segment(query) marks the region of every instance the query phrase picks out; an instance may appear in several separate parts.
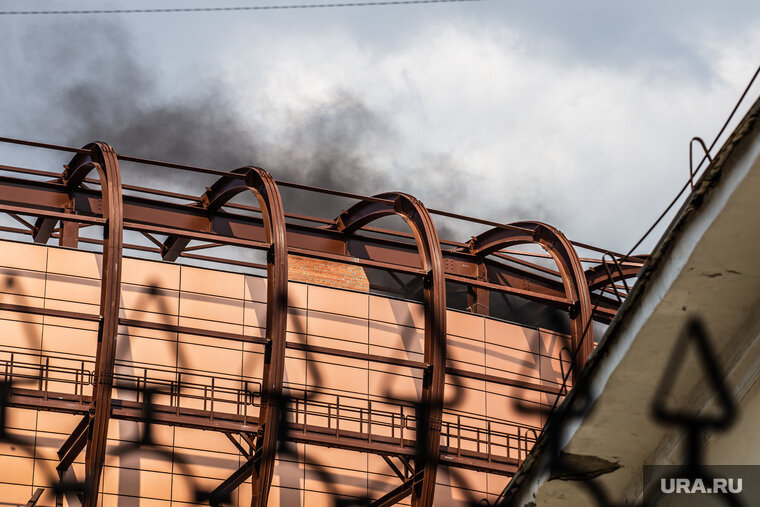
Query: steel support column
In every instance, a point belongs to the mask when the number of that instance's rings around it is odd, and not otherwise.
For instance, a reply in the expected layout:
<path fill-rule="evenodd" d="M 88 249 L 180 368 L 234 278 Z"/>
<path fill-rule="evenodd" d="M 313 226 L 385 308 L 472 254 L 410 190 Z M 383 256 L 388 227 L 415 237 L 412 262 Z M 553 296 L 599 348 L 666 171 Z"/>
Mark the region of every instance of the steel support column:
<path fill-rule="evenodd" d="M 60 223 L 59 238 L 59 245 L 71 248 L 77 248 L 78 243 L 80 223 L 51 217 L 40 217 L 35 223 L 32 232 L 33 242 L 46 244 L 54 232 L 56 224 Z M 76 208 L 75 193 L 82 181 L 75 182 L 67 178 L 66 174 L 69 169 L 69 165 L 61 176 L 59 182 L 64 183 L 66 187 L 68 195 L 68 199 L 64 207 L 66 213 L 75 213 Z M 87 175 L 82 176 L 83 181 Z"/>
<path fill-rule="evenodd" d="M 367 224 L 381 217 L 394 214 L 399 215 L 409 224 L 416 241 L 424 274 L 425 331 L 424 360 L 427 365 L 424 375 L 422 397 L 416 423 L 418 444 L 418 450 L 415 462 L 415 477 L 422 475 L 422 480 L 414 483 L 412 490 L 412 506 L 417 507 L 432 507 L 439 458 L 445 379 L 446 351 L 446 288 L 442 253 L 436 229 L 430 214 L 420 201 L 404 193 L 386 193 L 375 196 L 380 199 L 393 201 L 392 205 L 386 202 L 360 202 L 341 214 L 336 220 L 336 228 L 346 234 L 350 234 Z"/>
<path fill-rule="evenodd" d="M 482 258 L 489 254 L 510 246 L 529 243 L 538 243 L 552 256 L 557 265 L 567 298 L 573 302 L 575 309 L 570 312 L 571 332 L 574 350 L 578 350 L 576 362 L 579 370 L 584 366 L 594 347 L 593 330 L 590 324 L 592 316 L 591 299 L 584 271 L 580 260 L 570 241 L 558 230 L 546 224 L 531 221 L 511 223 L 516 229 L 494 228 L 472 238 L 469 244 L 469 252 Z"/>
<path fill-rule="evenodd" d="M 255 167 L 243 167 L 232 172 L 238 174 L 245 174 L 244 178 L 229 176 L 222 177 L 209 188 L 200 199 L 200 204 L 203 208 L 214 211 L 218 210 L 239 193 L 248 190 L 254 194 L 261 210 L 266 239 L 269 246 L 267 253 L 267 298 L 266 339 L 262 380 L 261 406 L 259 416 L 259 431 L 253 460 L 248 461 L 252 466 L 242 468 L 236 479 L 243 479 L 252 474 L 252 507 L 266 507 L 272 479 L 278 443 L 278 431 L 281 423 L 282 393 L 286 344 L 286 330 L 288 295 L 288 264 L 284 209 L 279 191 L 273 178 L 265 170 Z M 165 243 L 164 258 L 172 260 L 179 256 L 188 242 L 184 239 L 170 236 Z"/>
<path fill-rule="evenodd" d="M 480 286 L 470 285 L 472 286 L 468 286 L 468 309 L 473 313 L 486 316 L 490 314 L 490 291 L 487 289 Z M 478 276 L 478 280 L 484 282 L 488 282 L 486 266 L 482 260 L 477 264 Z"/>
<path fill-rule="evenodd" d="M 87 446 L 85 458 L 86 486 L 83 503 L 84 507 L 96 507 L 100 480 L 105 457 L 108 427 L 111 410 L 112 385 L 118 327 L 122 260 L 123 226 L 122 193 L 120 172 L 116 155 L 111 147 L 104 143 L 93 143 L 86 146 L 90 154 L 77 154 L 62 175 L 63 182 L 71 189 L 79 187 L 87 175 L 94 169 L 98 172 L 101 184 L 104 217 L 106 221 L 104 226 L 100 307 L 100 321 L 95 366 L 95 382 L 91 407 L 92 423 L 88 431 Z"/>

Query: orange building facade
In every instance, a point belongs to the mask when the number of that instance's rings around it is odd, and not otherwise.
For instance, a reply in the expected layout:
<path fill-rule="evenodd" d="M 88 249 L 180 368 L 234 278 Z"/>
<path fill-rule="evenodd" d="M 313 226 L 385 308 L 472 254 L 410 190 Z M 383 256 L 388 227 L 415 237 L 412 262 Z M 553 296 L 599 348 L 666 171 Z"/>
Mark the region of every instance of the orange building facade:
<path fill-rule="evenodd" d="M 37 149 L 30 160 L 51 160 L 51 152 L 71 154 L 61 173 L 9 164 L 0 166 L 0 272 L 0 498 L 12 505 L 85 505 L 388 506 L 398 504 L 418 507 L 494 504 L 530 452 L 552 412 L 595 347 L 595 327 L 611 322 L 645 260 L 572 241 L 552 226 L 531 220 L 504 224 L 428 208 L 411 195 L 395 192 L 366 196 L 275 180 L 266 170 L 252 166 L 226 171 L 125 156 L 100 141 L 76 148 L 2 138 L 22 150 Z M 210 184 L 200 196 L 135 185 L 171 169 Z M 466 242 L 439 238 L 435 219 L 442 216 L 483 232 Z M 324 218 L 324 201 L 312 202 L 315 193 L 328 203 L 349 205 L 335 218 Z M 319 210 L 318 217 L 285 210 L 284 199 Z M 256 205 L 242 204 L 237 196 L 254 200 Z"/>
<path fill-rule="evenodd" d="M 264 354 L 263 346 L 246 339 L 264 336 L 266 313 L 266 278 L 149 260 L 124 258 L 120 318 L 114 382 L 114 412 L 108 435 L 108 449 L 101 485 L 102 505 L 209 505 L 198 496 L 211 491 L 242 466 L 251 447 L 243 429 L 255 430 Z M 380 497 L 400 484 L 409 463 L 381 450 L 402 451 L 412 460 L 415 446 L 415 406 L 421 395 L 424 315 L 423 304 L 361 292 L 290 281 L 284 385 L 289 398 L 286 420 L 295 424 L 286 437 L 290 442 L 277 456 L 269 505 L 333 505 L 337 497 L 351 503 Z M 23 388 L 41 393 L 43 410 L 24 408 L 19 402 L 7 409 L 8 432 L 26 444 L 2 443 L 0 494 L 6 502 L 24 504 L 38 488 L 45 488 L 37 505 L 55 505 L 57 453 L 82 418 L 74 406 L 79 403 L 86 414 L 92 389 L 102 262 L 99 253 L 4 241 L 0 243 L 2 302 L 20 309 L 0 313 L 3 337 L 0 355 L 5 374 Z M 569 366 L 561 351 L 570 345 L 568 335 L 448 309 L 447 366 L 464 374 L 447 376 L 442 435 L 441 468 L 435 490 L 435 505 L 465 505 L 482 499 L 495 500 L 532 445 L 544 422 L 541 407 L 549 408 L 554 396 L 540 390 L 558 389 Z M 223 430 L 212 431 L 164 420 L 150 424 L 151 444 L 138 447 L 146 427 L 132 411 L 145 400 L 145 386 L 154 390 L 153 404 L 215 423 Z M 229 505 L 250 505 L 250 480 L 231 491 Z M 66 474 L 81 481 L 85 473 L 83 452 Z M 480 379 L 485 378 L 523 381 L 528 389 Z M 79 505 L 72 492 L 63 495 L 63 505 Z M 367 360 L 343 356 L 345 350 L 367 355 Z M 81 314 L 82 318 L 55 315 L 57 310 Z M 386 446 L 368 453 L 372 441 Z M 66 401 L 65 409 L 56 406 L 56 397 Z"/>

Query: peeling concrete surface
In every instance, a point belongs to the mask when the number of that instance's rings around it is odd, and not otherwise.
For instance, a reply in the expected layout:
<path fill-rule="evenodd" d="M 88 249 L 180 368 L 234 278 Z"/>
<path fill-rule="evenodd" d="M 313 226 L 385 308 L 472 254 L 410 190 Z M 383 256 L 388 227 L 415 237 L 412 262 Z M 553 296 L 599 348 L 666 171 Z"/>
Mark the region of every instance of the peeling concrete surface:
<path fill-rule="evenodd" d="M 556 469 L 551 472 L 548 480 L 588 480 L 613 472 L 621 467 L 617 460 L 613 461 L 595 456 L 584 455 L 560 452 L 560 460 L 563 465 L 562 469 Z"/>

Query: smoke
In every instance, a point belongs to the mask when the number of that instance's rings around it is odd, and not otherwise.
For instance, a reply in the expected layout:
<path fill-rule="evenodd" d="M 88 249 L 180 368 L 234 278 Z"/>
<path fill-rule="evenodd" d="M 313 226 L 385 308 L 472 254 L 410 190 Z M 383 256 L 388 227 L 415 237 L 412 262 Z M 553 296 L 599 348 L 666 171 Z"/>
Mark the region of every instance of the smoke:
<path fill-rule="evenodd" d="M 340 91 L 327 102 L 316 104 L 292 119 L 277 143 L 271 140 L 266 125 L 253 118 L 242 118 L 240 112 L 242 108 L 222 82 L 201 83 L 189 93 L 173 96 L 162 93 L 156 80 L 159 71 L 137 57 L 124 30 L 118 24 L 93 27 L 85 33 L 95 51 L 79 52 L 84 41 L 67 39 L 44 52 L 53 60 L 39 67 L 49 77 L 69 70 L 67 82 L 50 94 L 58 123 L 55 134 L 40 133 L 51 128 L 39 124 L 50 121 L 50 114 L 31 119 L 28 129 L 36 137 L 78 146 L 93 140 L 107 141 L 120 153 L 229 171 L 245 165 L 256 165 L 268 170 L 278 179 L 360 193 L 374 193 L 390 184 L 388 177 L 373 168 L 370 150 L 390 144 L 392 133 L 383 119 L 368 109 L 358 98 Z M 200 195 L 214 177 L 168 169 L 124 164 L 123 177 L 125 182 L 160 187 L 168 185 L 192 195 Z M 312 196 L 296 200 L 291 194 L 292 211 L 336 214 L 341 208 L 328 207 L 334 199 Z M 65 67 L 72 62 L 79 68 L 74 73 Z"/>
<path fill-rule="evenodd" d="M 230 170 L 247 165 L 263 167 L 277 179 L 350 192 L 372 194 L 390 186 L 389 177 L 373 168 L 368 146 L 385 142 L 386 130 L 382 119 L 371 112 L 357 98 L 341 93 L 327 103 L 318 104 L 291 122 L 280 144 L 267 140 L 266 126 L 253 120 L 243 121 L 236 113 L 240 108 L 226 96 L 226 90 L 220 86 L 197 95 L 143 107 L 133 107 L 117 98 L 122 92 L 103 100 L 112 91 L 81 84 L 67 91 L 63 103 L 71 117 L 88 104 L 104 105 L 100 110 L 110 110 L 108 114 L 92 115 L 74 132 L 69 133 L 65 142 L 82 145 L 82 139 L 100 139 L 109 142 L 119 153 L 133 154 L 150 158 L 224 170 Z M 192 195 L 200 195 L 215 177 L 147 166 L 125 167 L 123 180 L 160 187 L 170 181 L 173 187 Z M 326 218 L 334 218 L 348 203 L 343 199 L 282 188 L 288 211 L 312 214 Z"/>
<path fill-rule="evenodd" d="M 288 110 L 285 121 L 272 126 L 266 111 L 285 107 L 272 98 L 254 106 L 242 103 L 224 80 L 199 79 L 189 71 L 173 86 L 167 86 L 164 72 L 151 61 L 150 54 L 138 50 L 126 29 L 116 22 L 99 20 L 97 24 L 76 20 L 67 24 L 42 22 L 24 28 L 1 56 L 14 79 L 5 92 L 6 104 L 18 103 L 8 108 L 4 121 L 6 134 L 56 143 L 80 146 L 96 139 L 110 143 L 118 153 L 226 170 L 248 165 L 266 168 L 276 179 L 369 195 L 395 190 L 411 193 L 431 207 L 468 212 L 479 197 L 468 194 L 468 182 L 458 173 L 458 162 L 450 152 L 424 153 L 411 162 L 394 157 L 415 140 L 401 137 L 389 116 L 372 109 L 355 93 L 339 89 L 296 110 Z M 215 177 L 163 168 L 124 163 L 122 167 L 123 182 L 168 189 L 199 196 Z M 354 203 L 350 200 L 283 188 L 286 211 L 332 218 Z M 441 238 L 464 240 L 484 228 L 435 217 Z M 499 204 L 498 220 L 516 220 L 549 215 L 548 210 L 527 210 L 507 204 Z M 400 220 L 384 220 L 386 227 L 409 230 Z M 246 114 L 251 110 L 264 111 L 258 118 Z M 23 108 L 16 98 L 25 97 Z"/>

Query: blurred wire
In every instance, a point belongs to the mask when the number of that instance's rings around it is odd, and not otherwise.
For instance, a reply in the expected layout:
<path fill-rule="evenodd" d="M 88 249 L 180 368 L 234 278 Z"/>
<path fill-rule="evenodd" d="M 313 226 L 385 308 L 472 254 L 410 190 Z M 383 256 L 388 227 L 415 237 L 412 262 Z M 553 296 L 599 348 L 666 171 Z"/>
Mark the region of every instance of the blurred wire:
<path fill-rule="evenodd" d="M 149 13 L 208 12 L 243 11 L 270 10 L 316 9 L 325 8 L 362 7 L 432 4 L 453 3 L 480 2 L 485 0 L 388 0 L 386 1 L 354 2 L 311 4 L 271 5 L 228 7 L 171 8 L 123 9 L 62 10 L 7 11 L 0 11 L 0 15 L 45 15 L 100 14 L 124 14 Z"/>
<path fill-rule="evenodd" d="M 760 65 L 756 70 L 725 122 L 707 150 L 705 155 L 702 159 L 694 172 L 695 175 L 700 169 L 703 163 L 710 158 L 710 153 L 723 133 L 746 96 L 751 87 L 760 73 Z M 649 235 L 672 208 L 690 185 L 690 181 L 687 180 L 681 189 L 670 203 L 639 240 L 634 245 L 623 258 L 620 262 L 623 262 L 630 257 L 633 252 Z"/>

